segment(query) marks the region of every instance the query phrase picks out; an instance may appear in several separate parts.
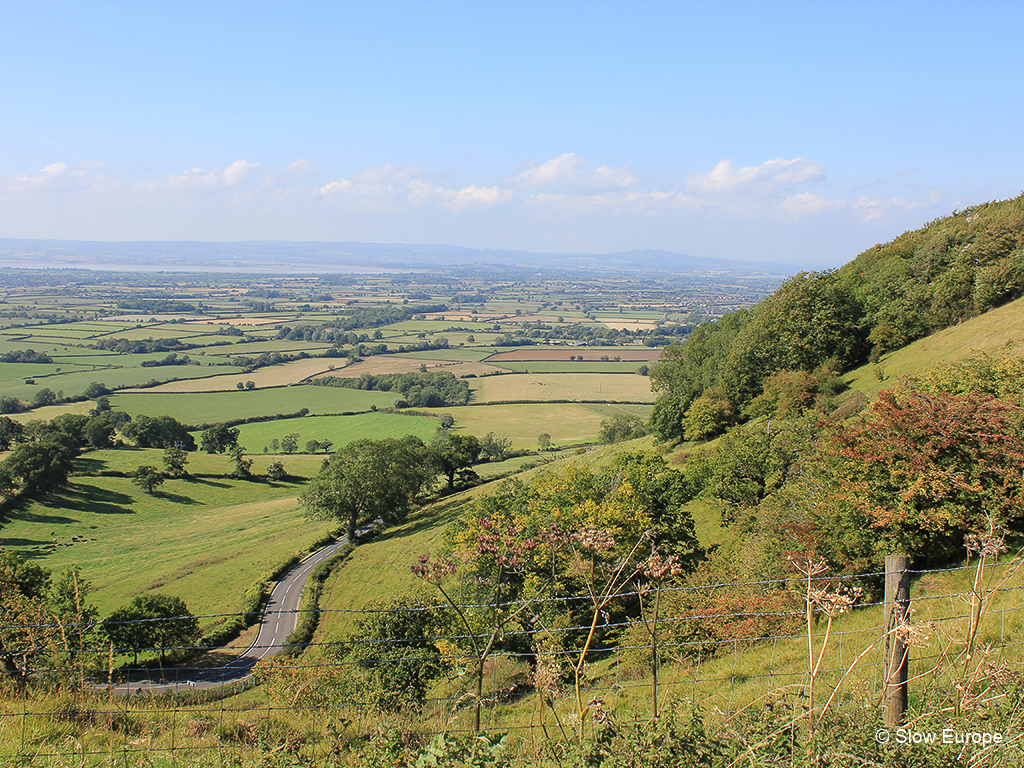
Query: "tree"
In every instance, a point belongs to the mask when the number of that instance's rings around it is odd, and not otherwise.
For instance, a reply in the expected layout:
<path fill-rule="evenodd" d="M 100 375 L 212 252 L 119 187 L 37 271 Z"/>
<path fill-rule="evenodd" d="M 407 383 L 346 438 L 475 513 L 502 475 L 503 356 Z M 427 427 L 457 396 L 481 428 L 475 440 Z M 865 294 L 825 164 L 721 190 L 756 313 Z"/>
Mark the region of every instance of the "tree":
<path fill-rule="evenodd" d="M 148 494 L 153 494 L 156 488 L 164 483 L 164 478 L 162 473 L 154 467 L 149 465 L 142 465 L 137 468 L 133 474 L 132 479 L 132 483 Z"/>
<path fill-rule="evenodd" d="M 288 475 L 282 462 L 274 461 L 269 464 L 267 468 L 267 476 L 270 481 L 279 481 L 285 479 Z"/>
<path fill-rule="evenodd" d="M 176 445 L 187 451 L 192 451 L 196 449 L 196 443 L 186 426 L 169 416 L 151 417 L 140 414 L 121 428 L 122 433 L 139 447 L 148 448 L 165 448 L 172 445 Z"/>
<path fill-rule="evenodd" d="M 657 398 L 650 419 L 650 426 L 659 441 L 666 441 L 679 442 L 685 438 L 685 427 L 684 422 L 685 414 L 692 400 L 688 400 L 685 394 L 674 391 L 666 391 Z"/>
<path fill-rule="evenodd" d="M 645 423 L 637 417 L 629 414 L 618 414 L 611 418 L 602 421 L 598 436 L 601 443 L 612 444 L 627 440 L 635 439 L 646 435 L 647 431 Z"/>
<path fill-rule="evenodd" d="M 131 415 L 124 411 L 108 411 L 106 414 L 109 421 L 116 430 L 123 430 L 125 426 L 131 422 Z"/>
<path fill-rule="evenodd" d="M 0 414 L 20 413 L 25 411 L 26 409 L 25 405 L 17 398 L 9 396 L 0 396 Z"/>
<path fill-rule="evenodd" d="M 295 453 L 298 447 L 299 433 L 291 433 L 284 437 L 281 442 L 281 450 L 283 453 L 290 454 Z"/>
<path fill-rule="evenodd" d="M 253 390 L 257 387 L 256 386 L 255 382 L 251 380 L 247 380 L 244 385 L 246 390 Z"/>
<path fill-rule="evenodd" d="M 709 391 L 693 401 L 683 417 L 683 425 L 686 439 L 690 441 L 698 441 L 707 439 L 723 432 L 727 426 L 732 416 L 731 406 L 727 400 Z"/>
<path fill-rule="evenodd" d="M 92 587 L 81 575 L 77 567 L 67 569 L 54 579 L 48 569 L 26 561 L 15 553 L 0 549 L 0 664 L 6 672 L 15 674 L 19 685 L 24 685 L 30 672 L 58 652 L 67 652 L 69 660 L 84 649 L 96 616 L 96 609 L 85 601 Z"/>
<path fill-rule="evenodd" d="M 84 396 L 89 399 L 96 400 L 102 396 L 110 394 L 110 390 L 103 383 L 95 382 L 91 382 L 83 391 Z"/>
<path fill-rule="evenodd" d="M 102 623 L 102 628 L 118 652 L 133 652 L 134 664 L 138 664 L 138 652 L 146 650 L 159 650 L 163 661 L 166 649 L 190 645 L 200 637 L 199 622 L 188 609 L 185 601 L 180 598 L 158 594 L 146 594 L 135 597 L 129 604 L 118 609 Z"/>
<path fill-rule="evenodd" d="M 453 490 L 455 486 L 455 478 L 457 473 L 470 467 L 476 462 L 481 452 L 481 443 L 474 435 L 454 435 L 442 429 L 430 446 L 440 472 L 446 477 L 448 490 Z"/>
<path fill-rule="evenodd" d="M 541 433 L 538 437 L 538 447 L 540 451 L 545 452 L 551 449 L 551 445 L 552 441 L 551 435 L 547 433 Z"/>
<path fill-rule="evenodd" d="M 829 501 L 814 513 L 820 545 L 841 565 L 856 557 L 839 531 L 864 531 L 872 539 L 858 555 L 876 565 L 888 554 L 900 551 L 926 564 L 945 562 L 961 554 L 965 534 L 987 533 L 990 523 L 1016 533 L 1024 531 L 1024 442 L 1019 425 L 1019 408 L 975 392 L 961 395 L 907 391 L 883 391 L 869 410 L 851 425 L 835 425 L 822 444 L 821 475 L 833 485 Z"/>
<path fill-rule="evenodd" d="M 45 440 L 40 442 L 24 443 L 18 444 L 0 465 L 0 473 L 7 479 L 5 493 L 9 495 L 19 492 L 32 497 L 43 495 L 64 485 L 71 471 L 77 451 L 74 447 L 52 440 Z"/>
<path fill-rule="evenodd" d="M 246 457 L 242 446 L 235 445 L 231 450 L 229 454 L 231 460 L 234 466 L 231 475 L 238 479 L 243 479 L 251 477 L 251 467 L 254 460 Z"/>
<path fill-rule="evenodd" d="M 188 452 L 177 446 L 169 446 L 164 450 L 163 459 L 163 464 L 166 472 L 173 477 L 182 477 L 188 474 L 184 467 L 188 462 Z"/>
<path fill-rule="evenodd" d="M 49 621 L 44 597 L 40 594 L 26 593 L 17 580 L 12 566 L 0 560 L 0 662 L 4 671 L 13 677 L 22 688 L 26 684 L 29 674 L 39 658 L 53 650 L 59 641 L 59 630 Z"/>
<path fill-rule="evenodd" d="M 442 429 L 450 429 L 454 425 L 455 421 L 453 416 L 448 413 L 443 413 L 439 418 L 439 424 Z"/>
<path fill-rule="evenodd" d="M 238 445 L 239 430 L 224 423 L 219 423 L 201 433 L 201 444 L 202 450 L 209 454 L 225 453 Z"/>
<path fill-rule="evenodd" d="M 379 440 L 362 439 L 349 443 L 329 458 L 299 497 L 311 517 L 336 518 L 345 523 L 350 539 L 360 522 L 382 518 L 386 520 L 397 520 L 404 514 L 410 503 L 431 478 L 428 452 L 422 441 L 412 435 L 401 439 L 390 438 Z"/>
<path fill-rule="evenodd" d="M 31 421 L 27 426 L 34 439 L 39 441 L 52 440 L 79 451 L 88 444 L 87 430 L 91 421 L 90 417 L 84 414 L 63 413 L 48 421 Z"/>
<path fill-rule="evenodd" d="M 343 660 L 362 670 L 361 688 L 373 704 L 385 711 L 396 711 L 405 707 L 422 705 L 432 682 L 439 677 L 445 666 L 436 638 L 452 633 L 444 613 L 436 602 L 426 602 L 407 596 L 399 596 L 389 600 L 371 603 L 369 614 L 359 620 L 345 648 Z"/>
<path fill-rule="evenodd" d="M 32 402 L 32 406 L 36 408 L 58 404 L 59 400 L 58 396 L 49 388 L 42 388 L 35 393 Z"/>
<path fill-rule="evenodd" d="M 497 435 L 493 432 L 489 432 L 481 442 L 481 453 L 489 459 L 496 461 L 502 461 L 508 454 L 511 448 L 513 442 L 512 438 L 506 435 Z"/>
<path fill-rule="evenodd" d="M 754 415 L 766 415 L 773 419 L 797 417 L 815 404 L 819 389 L 819 380 L 811 374 L 804 371 L 794 371 L 784 370 L 776 373 L 766 379 L 763 384 L 763 393 L 752 401 L 748 411 Z"/>
<path fill-rule="evenodd" d="M 321 449 L 321 443 L 316 440 L 308 440 L 305 445 L 305 453 L 315 454 Z"/>
<path fill-rule="evenodd" d="M 116 431 L 110 420 L 104 417 L 97 417 L 91 419 L 85 429 L 85 438 L 90 446 L 98 449 L 109 448 L 113 446 Z"/>
<path fill-rule="evenodd" d="M 24 431 L 23 425 L 19 422 L 13 420 L 6 416 L 0 416 L 0 450 L 9 450 L 12 444 L 20 441 Z"/>

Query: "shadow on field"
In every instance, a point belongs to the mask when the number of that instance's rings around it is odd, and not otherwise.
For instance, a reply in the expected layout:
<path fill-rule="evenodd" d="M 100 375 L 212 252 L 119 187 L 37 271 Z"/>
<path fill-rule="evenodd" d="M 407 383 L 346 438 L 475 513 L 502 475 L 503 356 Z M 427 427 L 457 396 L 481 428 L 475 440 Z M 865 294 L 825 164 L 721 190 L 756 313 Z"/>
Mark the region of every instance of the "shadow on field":
<path fill-rule="evenodd" d="M 7 514 L 10 520 L 19 520 L 28 522 L 39 523 L 63 524 L 79 522 L 79 519 L 53 514 L 44 514 L 34 511 L 20 509 Z M 59 500 L 51 498 L 40 503 L 48 507 L 63 508 L 67 505 L 54 503 Z"/>
<path fill-rule="evenodd" d="M 134 514 L 134 510 L 124 504 L 132 504 L 132 498 L 125 494 L 77 481 L 75 484 L 44 501 L 44 505 L 51 508 L 59 508 L 99 514 Z"/>
<path fill-rule="evenodd" d="M 81 474 L 94 474 L 106 469 L 108 465 L 107 461 L 101 459 L 78 457 L 75 461 L 75 472 Z"/>
<path fill-rule="evenodd" d="M 153 495 L 157 497 L 162 498 L 174 503 L 183 504 L 192 506 L 197 505 L 201 505 L 201 503 L 190 497 L 182 495 L 159 490 L 156 490 Z"/>
<path fill-rule="evenodd" d="M 425 511 L 411 516 L 393 528 L 389 528 L 373 537 L 373 541 L 377 542 L 399 537 L 411 536 L 426 530 L 446 525 L 457 517 L 460 509 L 465 502 L 448 508 L 440 513 L 434 510 Z"/>
<path fill-rule="evenodd" d="M 190 475 L 184 478 L 182 478 L 189 482 L 221 488 L 226 488 L 231 487 L 230 484 L 209 480 L 194 475 Z"/>
<path fill-rule="evenodd" d="M 22 538 L 0 538 L 0 548 L 13 547 L 25 547 L 41 545 L 50 545 L 50 541 L 28 539 Z"/>

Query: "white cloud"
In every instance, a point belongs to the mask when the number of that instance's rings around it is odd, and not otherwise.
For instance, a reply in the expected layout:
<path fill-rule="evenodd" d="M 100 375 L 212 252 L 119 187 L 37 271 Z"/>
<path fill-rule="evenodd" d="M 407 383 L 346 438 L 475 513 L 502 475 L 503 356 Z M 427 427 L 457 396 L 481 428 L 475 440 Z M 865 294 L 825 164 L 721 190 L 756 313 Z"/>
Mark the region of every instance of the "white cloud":
<path fill-rule="evenodd" d="M 513 199 L 513 191 L 495 186 L 487 187 L 478 187 L 474 184 L 457 191 L 452 198 L 446 201 L 445 205 L 452 210 L 461 210 L 465 208 L 480 206 L 493 206 L 503 202 L 507 202 Z"/>
<path fill-rule="evenodd" d="M 818 214 L 837 210 L 846 207 L 846 201 L 826 198 L 807 192 L 798 194 L 786 196 L 782 203 L 783 210 L 797 216 Z"/>
<path fill-rule="evenodd" d="M 233 185 L 237 184 L 243 180 L 253 171 L 260 167 L 260 163 L 253 163 L 243 160 L 237 160 L 224 169 L 221 175 L 223 182 L 228 185 Z"/>
<path fill-rule="evenodd" d="M 452 189 L 434 184 L 425 179 L 421 170 L 414 166 L 398 166 L 388 163 L 353 175 L 350 179 L 343 179 L 322 185 L 318 191 L 324 199 L 337 203 L 346 203 L 365 211 L 385 210 L 396 211 L 404 206 L 419 207 L 435 204 L 452 211 L 459 211 L 470 208 L 493 206 L 512 199 L 513 191 L 495 186 L 479 186 L 475 184 L 459 189 Z"/>
<path fill-rule="evenodd" d="M 48 177 L 58 175 L 64 172 L 68 166 L 61 162 L 56 162 L 45 167 L 37 173 L 43 177 Z"/>
<path fill-rule="evenodd" d="M 862 221 L 873 221 L 893 214 L 937 207 L 946 197 L 946 193 L 934 188 L 925 200 L 913 200 L 897 197 L 884 198 L 861 196 L 855 199 L 830 199 L 807 193 L 787 196 L 782 204 L 782 208 L 787 212 L 796 216 L 815 215 L 842 210 L 853 211 Z"/>
<path fill-rule="evenodd" d="M 534 164 L 520 172 L 513 180 L 516 185 L 527 188 L 545 188 L 550 187 L 584 191 L 599 191 L 617 189 L 627 189 L 636 185 L 640 180 L 628 167 L 614 168 L 603 165 L 592 171 L 582 167 L 584 160 L 572 151 L 549 160 L 539 165 Z"/>
<path fill-rule="evenodd" d="M 756 166 L 746 166 L 734 169 L 731 159 L 725 159 L 719 162 L 713 170 L 707 173 L 693 175 L 686 181 L 689 187 L 699 192 L 714 194 L 718 193 L 755 195 L 770 195 L 779 191 L 799 184 L 822 181 L 824 177 L 824 166 L 814 161 L 799 157 L 789 160 L 778 157 Z"/>
<path fill-rule="evenodd" d="M 861 187 L 810 192 L 799 185 L 824 182 L 824 166 L 806 158 L 768 160 L 760 165 L 737 168 L 727 159 L 709 170 L 656 188 L 628 168 L 592 167 L 572 152 L 509 173 L 451 182 L 453 174 L 389 162 L 332 179 L 305 157 L 277 167 L 241 159 L 214 168 L 193 168 L 149 179 L 132 179 L 97 162 L 71 163 L 56 161 L 34 171 L 0 178 L 0 219 L 6 223 L 8 236 L 104 239 L 349 239 L 382 242 L 446 242 L 498 247 L 593 249 L 655 247 L 714 256 L 724 237 L 741 249 L 743 232 L 776 230 L 796 239 L 814 228 L 832 238 L 836 231 L 896 233 L 944 212 L 946 192 L 906 190 L 904 181 L 879 182 L 870 195 Z M 762 243 L 753 236 L 749 251 L 761 253 Z"/>
<path fill-rule="evenodd" d="M 398 166 L 390 162 L 353 175 L 352 181 L 361 185 L 378 185 L 399 182 L 408 182 L 422 177 L 422 171 L 418 167 L 411 165 Z"/>
<path fill-rule="evenodd" d="M 316 163 L 306 158 L 300 158 L 289 163 L 282 168 L 281 171 L 287 173 L 301 173 L 311 171 L 316 167 Z"/>
<path fill-rule="evenodd" d="M 105 166 L 101 163 L 92 162 L 82 163 L 71 166 L 62 162 L 54 162 L 35 172 L 19 174 L 6 178 L 0 177 L 0 199 L 44 199 L 49 196 L 63 196 L 79 194 L 90 194 L 103 195 L 120 186 L 120 182 L 105 173 Z"/>
<path fill-rule="evenodd" d="M 197 167 L 181 172 L 173 174 L 158 180 L 141 182 L 138 187 L 153 190 L 184 188 L 206 188 L 222 186 L 235 186 L 246 180 L 262 167 L 260 163 L 243 160 L 236 160 L 225 167 L 206 170 Z"/>

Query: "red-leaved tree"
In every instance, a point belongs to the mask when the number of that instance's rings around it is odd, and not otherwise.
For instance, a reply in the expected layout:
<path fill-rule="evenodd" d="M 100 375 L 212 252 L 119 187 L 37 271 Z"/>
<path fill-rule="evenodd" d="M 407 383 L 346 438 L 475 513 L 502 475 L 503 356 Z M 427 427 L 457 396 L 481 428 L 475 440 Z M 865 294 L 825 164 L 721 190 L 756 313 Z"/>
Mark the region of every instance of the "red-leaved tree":
<path fill-rule="evenodd" d="M 830 479 L 834 490 L 828 503 L 814 514 L 819 544 L 838 564 L 851 566 L 851 560 L 869 558 L 876 566 L 885 554 L 900 552 L 925 562 L 939 562 L 957 557 L 962 552 L 965 533 L 989 530 L 989 520 L 1012 531 L 1020 531 L 1024 522 L 1024 442 L 1021 437 L 1019 408 L 984 394 L 928 394 L 908 389 L 882 392 L 870 410 L 852 424 L 836 424 L 825 437 L 819 471 Z"/>

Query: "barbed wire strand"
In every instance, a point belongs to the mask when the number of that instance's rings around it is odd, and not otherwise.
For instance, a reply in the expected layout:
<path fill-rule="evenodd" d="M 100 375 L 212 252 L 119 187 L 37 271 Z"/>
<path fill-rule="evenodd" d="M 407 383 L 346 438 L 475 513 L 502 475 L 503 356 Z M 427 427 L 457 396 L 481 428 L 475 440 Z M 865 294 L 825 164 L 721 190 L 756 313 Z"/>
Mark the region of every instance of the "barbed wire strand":
<path fill-rule="evenodd" d="M 275 705 L 270 685 L 263 685 L 264 702 L 249 710 L 226 706 L 227 696 L 216 695 L 220 687 L 197 690 L 189 677 L 208 673 L 209 667 L 127 667 L 117 670 L 117 687 L 90 683 L 83 690 L 74 683 L 112 674 L 85 664 L 35 672 L 3 670 L 0 681 L 19 678 L 29 688 L 33 682 L 65 679 L 72 694 L 72 707 L 31 709 L 29 694 L 22 695 L 20 711 L 0 708 L 0 734 L 20 719 L 20 755 L 57 759 L 69 753 L 30 742 L 29 718 L 42 718 L 71 723 L 83 718 L 91 724 L 105 719 L 111 726 L 107 749 L 91 749 L 81 740 L 69 747 L 74 757 L 109 756 L 114 746 L 115 721 L 128 723 L 141 704 L 146 716 L 170 716 L 169 744 L 153 745 L 130 740 L 128 725 L 117 751 L 127 761 L 130 755 L 171 754 L 256 747 L 249 732 L 232 736 L 226 723 L 258 711 L 264 727 L 269 729 L 277 713 L 307 713 L 313 718 L 301 740 L 315 750 L 320 740 L 353 744 L 364 736 L 336 734 L 328 738 L 332 713 L 340 709 L 366 720 L 375 709 L 375 701 L 335 696 L 329 703 L 298 704 L 298 693 L 288 705 Z M 679 673 L 690 668 L 688 687 L 695 702 L 701 689 L 721 694 L 728 683 L 727 714 L 732 714 L 738 686 L 763 685 L 764 696 L 778 695 L 807 679 L 807 669 L 778 667 L 779 644 L 808 637 L 799 624 L 807 608 L 787 610 L 705 610 L 658 618 L 659 624 L 667 627 L 716 622 L 738 624 L 747 621 L 797 622 L 796 631 L 658 641 L 659 654 L 676 666 L 674 680 L 663 683 L 663 690 L 679 690 Z M 434 634 L 415 638 L 383 638 L 376 642 L 354 639 L 296 643 L 294 650 L 334 654 L 328 661 L 275 660 L 269 673 L 344 674 L 354 670 L 437 660 L 437 653 L 379 653 L 372 659 L 344 657 L 354 648 L 466 643 L 490 637 L 490 632 Z M 652 644 L 624 641 L 620 633 L 638 625 L 636 618 L 599 623 L 600 631 L 615 642 L 594 644 L 588 655 L 593 659 L 614 658 L 612 682 L 587 684 L 586 693 L 590 697 L 613 696 L 616 711 L 631 693 L 651 688 L 646 680 L 631 681 L 622 676 L 624 654 L 652 654 Z M 419 735 L 468 734 L 473 730 L 456 725 L 460 709 L 465 710 L 466 693 L 456 690 L 444 696 L 424 697 L 422 707 L 434 709 L 440 731 L 418 730 Z M 742 588 L 790 586 L 799 605 L 808 579 L 797 577 L 662 588 L 664 594 L 713 593 Z M 380 608 L 307 608 L 294 610 L 206 614 L 195 618 L 204 621 L 273 616 L 296 616 L 342 613 L 369 618 L 393 610 Z M 527 606 L 586 604 L 590 597 L 571 596 L 493 603 L 460 603 L 454 608 L 464 611 L 512 611 Z M 844 675 L 844 642 L 855 635 L 873 643 L 884 631 L 877 625 L 831 631 L 839 646 L 839 667 L 818 670 L 818 679 L 827 680 Z M 1000 653 L 1024 644 L 1024 640 L 1007 642 L 1006 619 L 1024 606 L 987 606 L 982 621 L 999 620 L 999 645 L 986 651 Z M 589 623 L 564 627 L 521 627 L 504 632 L 505 641 L 533 638 L 540 634 L 566 638 L 589 629 Z M 499 704 L 535 690 L 526 682 L 494 691 L 493 679 L 490 693 L 481 700 L 497 723 Z M 179 743 L 179 718 L 188 718 L 189 728 L 208 733 L 204 718 L 216 719 L 218 744 Z M 740 650 L 770 643 L 771 649 L 766 670 L 740 670 Z M 0 624 L 0 630 L 87 630 L 100 625 L 93 623 Z M 942 660 L 950 660 L 948 647 L 937 653 L 911 654 L 911 662 L 917 674 L 934 672 Z M 947 600 L 951 608 L 977 598 L 971 591 L 913 596 L 914 605 Z M 536 652 L 495 651 L 489 657 L 494 668 L 501 663 L 530 667 Z M 195 654 L 210 649 L 197 644 L 164 648 L 154 647 L 118 649 L 122 652 Z M 828 584 L 875 579 L 883 572 L 824 576 L 811 580 Z M 1024 585 L 1002 585 L 982 591 L 987 600 L 1020 592 Z M 871 669 L 871 692 L 878 693 L 881 653 L 860 666 Z M 931 627 L 970 620 L 970 612 L 928 618 Z M 499 725 L 507 732 L 535 732 L 541 725 L 510 720 Z M 73 658 L 109 657 L 109 648 L 76 648 Z M 178 621 L 186 617 L 162 617 L 119 622 L 107 622 L 107 626 Z M 436 604 L 402 608 L 409 612 L 450 612 L 454 606 Z M 909 571 L 914 576 L 972 570 L 969 566 Z M 579 649 L 568 647 L 547 651 L 548 658 L 577 658 Z M 731 669 L 715 675 L 713 669 L 722 667 L 722 649 L 732 645 Z M 224 690 L 252 688 L 263 680 L 231 680 Z M 54 649 L 41 646 L 27 650 L 25 659 L 53 653 Z M 115 688 L 130 689 L 135 675 L 136 696 L 114 695 Z M 855 609 L 863 614 L 883 602 L 864 602 Z M 90 706 L 106 692 L 107 709 Z M 639 597 L 640 591 L 619 593 L 620 600 Z M 155 673 L 166 690 L 150 687 Z M 253 644 L 248 653 L 278 646 Z M 212 697 L 216 706 L 203 706 L 203 700 Z M 259 728 L 259 724 L 246 721 L 245 729 Z M 1015 563 L 988 563 L 990 569 Z"/>

